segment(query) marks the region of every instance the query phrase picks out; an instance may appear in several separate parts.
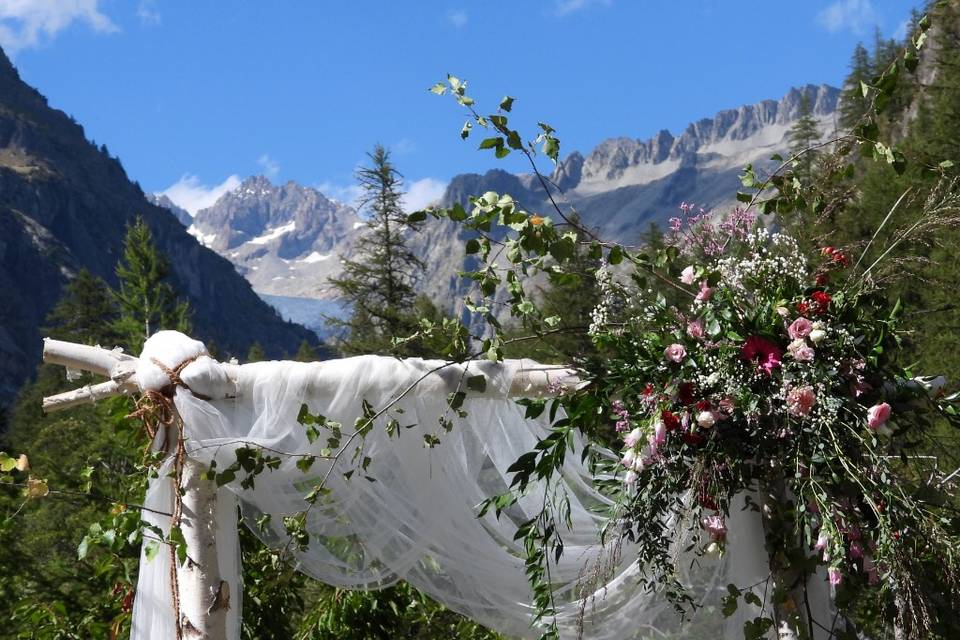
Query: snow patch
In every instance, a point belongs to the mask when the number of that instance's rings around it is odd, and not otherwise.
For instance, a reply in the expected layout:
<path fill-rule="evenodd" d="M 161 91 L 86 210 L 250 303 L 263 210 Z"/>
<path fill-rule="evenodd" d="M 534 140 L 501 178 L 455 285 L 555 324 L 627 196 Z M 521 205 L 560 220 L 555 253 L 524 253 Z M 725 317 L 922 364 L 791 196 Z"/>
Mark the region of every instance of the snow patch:
<path fill-rule="evenodd" d="M 188 227 L 187 232 L 195 237 L 201 245 L 207 247 L 211 246 L 217 235 L 216 233 L 210 234 L 204 234 L 193 224 Z"/>
<path fill-rule="evenodd" d="M 257 237 L 248 241 L 248 244 L 263 245 L 296 229 L 296 221 L 292 221 L 286 224 L 269 231 L 265 234 Z"/>
<path fill-rule="evenodd" d="M 308 264 L 324 261 L 332 257 L 332 254 L 321 254 L 315 251 L 306 257 L 297 262 Z"/>

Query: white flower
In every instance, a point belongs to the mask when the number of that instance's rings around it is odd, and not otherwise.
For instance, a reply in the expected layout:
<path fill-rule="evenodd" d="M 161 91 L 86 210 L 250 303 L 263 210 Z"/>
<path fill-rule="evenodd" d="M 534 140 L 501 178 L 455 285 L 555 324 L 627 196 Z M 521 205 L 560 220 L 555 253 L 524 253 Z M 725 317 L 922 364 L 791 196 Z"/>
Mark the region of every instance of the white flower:
<path fill-rule="evenodd" d="M 821 342 L 826 336 L 826 332 L 821 328 L 814 328 L 810 333 L 808 337 L 814 344 Z"/>
<path fill-rule="evenodd" d="M 631 470 L 625 474 L 624 479 L 624 484 L 631 485 L 635 484 L 638 478 L 638 474 L 635 471 Z"/>
<path fill-rule="evenodd" d="M 713 412 L 704 410 L 706 411 L 702 411 L 698 414 L 696 419 L 699 426 L 703 428 L 711 428 L 715 424 L 716 420 Z"/>

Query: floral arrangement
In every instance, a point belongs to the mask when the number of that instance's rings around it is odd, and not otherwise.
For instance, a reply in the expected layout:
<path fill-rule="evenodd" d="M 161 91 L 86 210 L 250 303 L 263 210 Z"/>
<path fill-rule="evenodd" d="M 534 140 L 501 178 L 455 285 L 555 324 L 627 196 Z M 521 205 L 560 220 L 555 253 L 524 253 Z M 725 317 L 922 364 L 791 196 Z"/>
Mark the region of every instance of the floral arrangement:
<path fill-rule="evenodd" d="M 907 239 L 960 224 L 960 184 L 942 174 L 906 227 L 884 230 L 910 190 L 900 196 L 870 240 L 855 247 L 827 246 L 807 235 L 804 223 L 842 207 L 849 193 L 838 185 L 856 169 L 849 158 L 853 148 L 903 173 L 904 155 L 878 140 L 874 121 L 891 99 L 901 70 L 911 72 L 930 20 L 918 22 L 918 36 L 879 77 L 862 87 L 871 110 L 852 131 L 815 147 L 834 146 L 820 185 L 796 170 L 805 148 L 762 178 L 752 166 L 745 167 L 737 200 L 745 205 L 723 215 L 684 204 L 665 237 L 638 247 L 607 240 L 583 223 L 556 183 L 536 167 L 539 154 L 558 163 L 560 144 L 552 127 L 540 122 L 537 137 L 527 141 L 509 124 L 514 98 L 505 96 L 495 114 L 480 114 L 464 80 L 451 76 L 429 90 L 452 97 L 470 114 L 459 135 L 488 134 L 478 145 L 501 159 L 513 153 L 524 155 L 551 208 L 551 215 L 528 211 L 509 195 L 487 192 L 461 205 L 412 213 L 411 222 L 441 217 L 460 225 L 471 270 L 460 274 L 474 283 L 463 306 L 486 326 L 474 335 L 484 358 L 501 360 L 516 343 L 587 333 L 592 350 L 564 354 L 586 383 L 552 402 L 553 432 L 514 463 L 511 489 L 484 502 L 480 511 L 504 512 L 535 482 L 559 475 L 576 430 L 592 442 L 577 454 L 592 462 L 595 485 L 613 499 L 603 540 L 617 556 L 624 538 L 634 543 L 643 581 L 685 611 L 697 603 L 679 576 L 677 551 L 719 555 L 738 532 L 727 524 L 732 510 L 743 503 L 761 513 L 769 569 L 769 600 L 756 598 L 749 585 L 729 585 L 722 612 L 730 615 L 741 598 L 761 611 L 743 627 L 745 638 L 814 636 L 814 625 L 804 587 L 824 572 L 840 616 L 824 624 L 831 637 L 859 637 L 843 619 L 877 625 L 866 631 L 906 638 L 953 637 L 952 611 L 960 606 L 960 529 L 956 496 L 957 474 L 937 468 L 944 429 L 960 427 L 960 394 L 948 395 L 943 377 L 920 377 L 901 361 L 900 342 L 910 329 L 899 301 L 892 305 L 878 275 L 898 269 L 890 253 Z M 550 558 L 563 553 L 564 496 L 557 495 L 517 531 L 527 550 L 526 567 L 542 638 L 559 638 L 549 574 Z M 546 306 L 533 292 L 540 287 L 534 277 L 600 300 L 585 322 L 573 304 Z M 603 585 L 602 568 L 586 572 L 584 593 Z M 549 403 L 529 400 L 528 416 L 540 415 Z M 592 450 L 593 442 L 618 451 L 614 457 Z M 799 233 L 784 230 L 793 221 Z"/>
<path fill-rule="evenodd" d="M 894 583 L 914 595 L 920 557 L 936 547 L 951 598 L 959 597 L 960 553 L 944 528 L 948 513 L 932 494 L 921 497 L 903 480 L 909 446 L 953 398 L 943 397 L 944 378 L 908 378 L 888 356 L 896 349 L 899 305 L 892 310 L 863 284 L 847 252 L 824 246 L 808 258 L 795 238 L 760 226 L 750 213 L 739 208 L 721 222 L 685 204 L 667 239 L 668 280 L 652 287 L 645 270 L 601 267 L 596 276 L 603 295 L 589 331 L 605 356 L 602 374 L 593 376 L 601 394 L 608 394 L 607 413 L 620 439 L 622 458 L 607 469 L 617 478 L 608 489 L 618 497 L 619 520 L 641 547 L 640 556 L 654 567 L 653 582 L 670 583 L 674 562 L 665 551 L 679 531 L 663 523 L 699 523 L 693 535 L 706 553 L 722 553 L 729 532 L 725 523 L 733 495 L 746 491 L 758 494 L 768 536 L 776 535 L 787 559 L 784 569 L 810 573 L 825 564 L 831 585 L 852 594 Z M 904 607 L 916 625 L 924 622 L 927 604 L 919 597 Z M 691 500 L 675 501 L 677 495 L 693 496 Z"/>

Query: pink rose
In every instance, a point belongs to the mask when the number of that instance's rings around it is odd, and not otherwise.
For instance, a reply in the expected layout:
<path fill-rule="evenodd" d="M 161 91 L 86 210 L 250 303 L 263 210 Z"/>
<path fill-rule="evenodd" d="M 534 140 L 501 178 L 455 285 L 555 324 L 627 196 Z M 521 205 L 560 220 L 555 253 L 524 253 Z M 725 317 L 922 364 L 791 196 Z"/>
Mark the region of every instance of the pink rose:
<path fill-rule="evenodd" d="M 727 528 L 723 516 L 719 514 L 712 515 L 703 517 L 701 521 L 703 528 L 707 531 L 714 542 L 720 542 L 724 540 L 727 532 Z"/>
<path fill-rule="evenodd" d="M 664 358 L 670 361 L 677 363 L 681 362 L 686 356 L 686 351 L 683 345 L 675 343 L 668 346 L 664 351 Z"/>
<path fill-rule="evenodd" d="M 696 301 L 705 302 L 711 299 L 713 293 L 713 289 L 709 287 L 706 280 L 701 281 L 700 290 L 695 299 Z"/>
<path fill-rule="evenodd" d="M 698 319 L 688 323 L 686 331 L 689 336 L 695 339 L 703 338 L 705 331 L 703 320 Z"/>
<path fill-rule="evenodd" d="M 800 417 L 807 416 L 816 402 L 816 396 L 811 386 L 804 386 L 802 387 L 795 387 L 788 392 L 787 399 L 787 406 L 788 412 L 792 415 Z"/>
<path fill-rule="evenodd" d="M 889 404 L 884 402 L 873 406 L 868 411 L 867 417 L 869 428 L 875 431 L 877 430 L 885 424 L 889 418 L 891 413 L 891 408 Z"/>
<path fill-rule="evenodd" d="M 841 570 L 837 567 L 830 567 L 828 570 L 828 576 L 830 585 L 835 586 L 839 586 L 842 582 L 843 578 Z"/>
<path fill-rule="evenodd" d="M 689 285 L 693 284 L 695 276 L 695 268 L 692 266 L 687 266 L 681 273 L 680 281 L 684 284 Z"/>
<path fill-rule="evenodd" d="M 788 333 L 791 339 L 794 340 L 808 336 L 811 332 L 813 328 L 813 325 L 811 321 L 803 317 L 798 317 L 788 328 Z"/>
<path fill-rule="evenodd" d="M 808 345 L 806 343 L 802 338 L 796 339 L 788 345 L 788 351 L 793 358 L 798 361 L 805 362 L 813 361 L 815 354 L 814 349 Z"/>

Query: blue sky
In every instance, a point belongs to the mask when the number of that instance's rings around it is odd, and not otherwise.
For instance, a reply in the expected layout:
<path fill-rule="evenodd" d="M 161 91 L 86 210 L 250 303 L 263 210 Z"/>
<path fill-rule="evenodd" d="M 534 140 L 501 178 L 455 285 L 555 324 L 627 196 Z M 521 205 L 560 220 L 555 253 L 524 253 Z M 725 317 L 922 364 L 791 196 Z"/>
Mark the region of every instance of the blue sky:
<path fill-rule="evenodd" d="M 334 198 L 350 199 L 353 170 L 377 141 L 389 147 L 418 204 L 436 195 L 454 174 L 500 166 L 513 171 L 525 170 L 517 157 L 498 162 L 457 136 L 465 116 L 455 102 L 428 93 L 427 88 L 450 72 L 467 79 L 481 109 L 494 110 L 502 94 L 515 95 L 514 114 L 525 131 L 541 119 L 557 128 L 563 151 L 587 151 L 608 136 L 646 138 L 664 127 L 676 133 L 691 121 L 745 103 L 782 96 L 793 85 L 842 82 L 854 44 L 872 40 L 875 26 L 887 37 L 898 32 L 918 0 L 462 0 L 449 2 L 382 0 L 293 1 L 289 0 L 0 0 L 0 41 L 28 82 L 86 127 L 87 136 L 107 145 L 146 191 L 168 191 L 190 208 L 202 206 L 244 177 L 261 172 L 276 181 L 294 180 L 321 188 Z"/>

